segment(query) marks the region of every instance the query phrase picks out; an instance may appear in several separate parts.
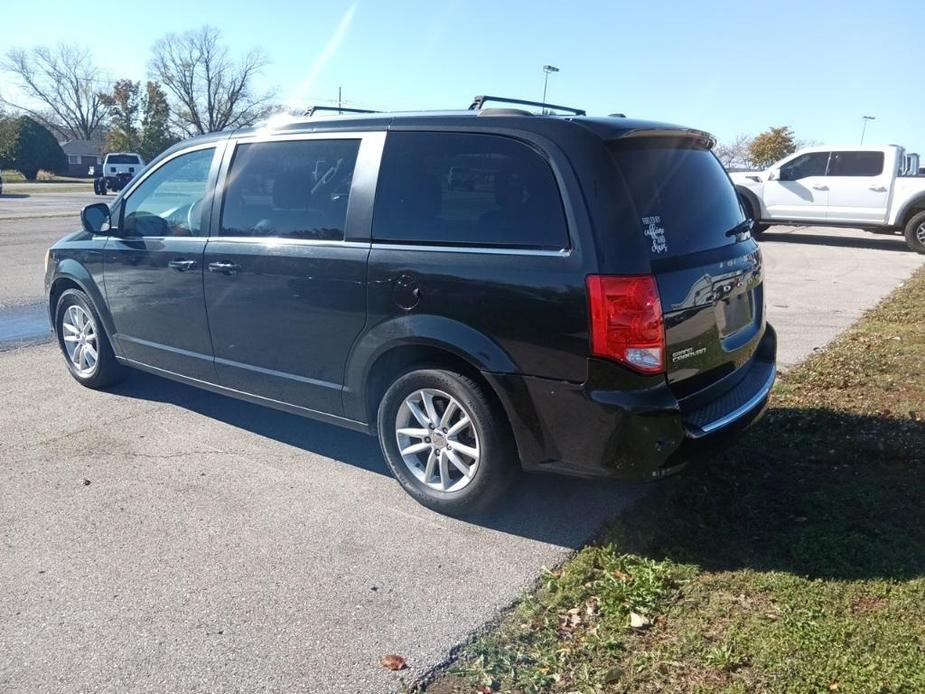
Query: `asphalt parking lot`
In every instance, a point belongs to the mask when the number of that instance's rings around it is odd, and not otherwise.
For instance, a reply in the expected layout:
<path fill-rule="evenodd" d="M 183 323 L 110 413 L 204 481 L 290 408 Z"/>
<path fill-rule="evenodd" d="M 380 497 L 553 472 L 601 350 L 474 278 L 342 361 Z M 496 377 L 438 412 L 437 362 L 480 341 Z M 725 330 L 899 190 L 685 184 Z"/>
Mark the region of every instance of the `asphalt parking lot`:
<path fill-rule="evenodd" d="M 513 601 L 546 567 L 559 563 L 612 516 L 644 499 L 644 487 L 539 477 L 525 479 L 507 507 L 475 524 L 449 519 L 418 507 L 388 476 L 373 439 L 140 374 L 106 394 L 83 389 L 69 377 L 53 344 L 27 345 L 9 339 L 0 350 L 0 464 L 5 479 L 0 488 L 0 691 L 315 691 L 374 692 L 400 690 L 400 679 L 378 666 L 379 656 L 393 652 L 408 658 L 410 680 L 446 658 L 451 648 Z M 781 364 L 793 364 L 827 342 L 922 265 L 923 258 L 907 251 L 903 239 L 844 230 L 772 228 L 762 245 L 767 264 L 768 316 L 779 332 Z M 94 195 L 58 193 L 0 200 L 0 331 L 25 315 L 42 316 L 42 258 L 47 245 L 79 224 L 76 212 Z"/>

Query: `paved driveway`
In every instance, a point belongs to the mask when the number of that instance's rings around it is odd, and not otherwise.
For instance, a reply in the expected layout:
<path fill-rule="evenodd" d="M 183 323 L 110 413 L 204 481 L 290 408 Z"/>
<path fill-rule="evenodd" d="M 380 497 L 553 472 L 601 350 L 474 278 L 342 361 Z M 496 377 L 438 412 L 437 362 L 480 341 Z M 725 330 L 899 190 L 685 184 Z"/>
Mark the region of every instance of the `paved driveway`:
<path fill-rule="evenodd" d="M 387 475 L 375 443 L 364 436 L 138 374 L 110 394 L 84 390 L 69 378 L 53 344 L 0 352 L 0 691 L 255 691 L 380 692 L 400 689 L 400 679 L 377 665 L 381 654 L 397 653 L 409 658 L 411 679 L 446 658 L 451 648 L 513 601 L 546 567 L 560 562 L 605 522 L 641 496 L 645 488 L 538 477 L 525 480 L 506 509 L 475 524 L 433 514 L 412 502 Z M 769 315 L 780 331 L 782 361 L 794 362 L 821 345 L 920 265 L 923 259 L 905 251 L 901 239 L 811 229 L 771 232 L 763 245 L 767 260 Z M 23 306 L 41 298 L 33 274 L 10 285 Z M 48 239 L 34 226 L 35 244 L 20 236 L 22 259 L 41 256 Z M 18 231 L 0 221 L 0 239 Z M 11 315 L 0 309 L 0 328 Z"/>

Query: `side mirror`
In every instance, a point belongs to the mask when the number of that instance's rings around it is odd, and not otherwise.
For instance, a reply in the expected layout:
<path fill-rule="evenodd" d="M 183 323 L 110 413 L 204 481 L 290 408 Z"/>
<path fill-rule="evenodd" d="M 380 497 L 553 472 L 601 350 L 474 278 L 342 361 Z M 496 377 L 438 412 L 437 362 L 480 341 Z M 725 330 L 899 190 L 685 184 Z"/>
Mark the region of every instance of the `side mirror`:
<path fill-rule="evenodd" d="M 98 234 L 111 230 L 111 219 L 110 210 L 107 204 L 103 203 L 96 203 L 84 207 L 80 216 L 83 229 L 89 233 Z"/>
<path fill-rule="evenodd" d="M 779 169 L 774 169 L 769 172 L 768 179 L 770 181 L 777 181 L 781 180 L 781 173 Z"/>

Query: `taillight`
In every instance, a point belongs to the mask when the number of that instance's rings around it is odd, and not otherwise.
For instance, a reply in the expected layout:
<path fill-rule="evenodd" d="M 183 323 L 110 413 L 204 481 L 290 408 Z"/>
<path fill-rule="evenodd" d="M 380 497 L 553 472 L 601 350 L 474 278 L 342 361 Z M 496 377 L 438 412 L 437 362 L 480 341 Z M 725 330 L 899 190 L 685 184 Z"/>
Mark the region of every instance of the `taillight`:
<path fill-rule="evenodd" d="M 591 330 L 591 349 L 593 355 L 615 360 L 637 371 L 645 373 L 661 373 L 665 367 L 665 336 L 662 310 L 655 278 L 651 275 L 639 276 L 622 276 L 592 275 L 587 277 L 587 288 L 590 308 Z"/>

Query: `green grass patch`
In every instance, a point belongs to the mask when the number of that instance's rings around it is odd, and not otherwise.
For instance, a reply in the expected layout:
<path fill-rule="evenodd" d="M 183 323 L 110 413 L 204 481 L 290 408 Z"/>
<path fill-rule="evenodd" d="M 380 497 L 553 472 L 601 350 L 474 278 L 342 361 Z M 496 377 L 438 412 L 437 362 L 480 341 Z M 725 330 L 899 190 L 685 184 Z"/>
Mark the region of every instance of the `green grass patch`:
<path fill-rule="evenodd" d="M 16 170 L 11 169 L 0 172 L 4 185 L 12 183 L 27 183 L 45 186 L 46 185 L 77 184 L 84 184 L 88 185 L 92 184 L 92 179 L 86 178 L 55 175 L 40 171 L 39 176 L 36 181 L 28 181 L 22 173 Z"/>
<path fill-rule="evenodd" d="M 494 630 L 467 645 L 453 668 L 426 687 L 431 694 L 484 691 L 526 692 L 925 692 L 925 271 L 921 271 L 828 348 L 784 376 L 776 388 L 769 414 L 730 450 L 665 483 L 594 542 L 543 579 Z"/>

